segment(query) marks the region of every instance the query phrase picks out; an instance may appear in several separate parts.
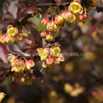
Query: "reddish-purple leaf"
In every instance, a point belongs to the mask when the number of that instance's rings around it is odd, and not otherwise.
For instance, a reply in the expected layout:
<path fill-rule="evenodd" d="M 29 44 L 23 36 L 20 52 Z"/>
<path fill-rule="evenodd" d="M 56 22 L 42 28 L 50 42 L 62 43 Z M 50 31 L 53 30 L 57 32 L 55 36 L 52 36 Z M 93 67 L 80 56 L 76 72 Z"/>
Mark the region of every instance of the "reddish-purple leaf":
<path fill-rule="evenodd" d="M 23 40 L 26 44 L 32 44 L 32 41 L 24 37 Z"/>
<path fill-rule="evenodd" d="M 6 14 L 8 12 L 9 8 L 9 4 L 6 2 L 4 2 L 3 4 L 2 11 L 3 9 L 3 14 Z"/>
<path fill-rule="evenodd" d="M 36 43 L 40 45 L 38 46 L 42 46 L 42 41 L 40 37 L 40 33 L 34 28 L 32 27 L 30 28 L 31 32 L 32 35 L 35 40 Z"/>
<path fill-rule="evenodd" d="M 21 50 L 30 48 L 31 46 L 32 45 L 28 45 L 22 40 L 23 41 L 19 41 L 15 43 Z"/>
<path fill-rule="evenodd" d="M 12 1 L 12 3 L 10 5 L 9 12 L 14 16 L 12 17 L 17 18 L 17 14 L 18 10 L 17 1 Z"/>
<path fill-rule="evenodd" d="M 34 7 L 29 7 L 26 11 L 27 14 L 31 14 L 36 12 L 40 12 L 42 11 L 38 8 Z"/>
<path fill-rule="evenodd" d="M 15 44 L 7 44 L 7 47 L 8 51 L 14 54 L 19 54 L 17 55 L 22 54 L 23 54 L 23 53 L 19 47 Z"/>
<path fill-rule="evenodd" d="M 2 62 L 8 63 L 8 59 L 7 61 L 8 56 L 8 52 L 7 48 L 5 44 L 0 43 L 0 58 L 4 61 Z"/>
<path fill-rule="evenodd" d="M 20 11 L 17 18 L 19 18 L 19 19 L 24 15 L 22 14 L 26 11 L 27 7 L 26 7 L 21 10 Z"/>
<path fill-rule="evenodd" d="M 4 69 L 1 68 L 10 68 L 11 67 L 10 63 L 6 63 L 0 62 L 0 71 Z"/>
<path fill-rule="evenodd" d="M 0 20 L 0 23 L 3 24 L 9 24 L 13 22 L 13 20 Z"/>
<path fill-rule="evenodd" d="M 0 81 L 1 83 L 6 75 L 6 72 L 4 71 L 0 71 Z"/>
<path fill-rule="evenodd" d="M 12 14 L 10 13 L 6 13 L 5 15 L 4 13 L 4 18 L 7 19 L 11 20 L 14 19 Z"/>

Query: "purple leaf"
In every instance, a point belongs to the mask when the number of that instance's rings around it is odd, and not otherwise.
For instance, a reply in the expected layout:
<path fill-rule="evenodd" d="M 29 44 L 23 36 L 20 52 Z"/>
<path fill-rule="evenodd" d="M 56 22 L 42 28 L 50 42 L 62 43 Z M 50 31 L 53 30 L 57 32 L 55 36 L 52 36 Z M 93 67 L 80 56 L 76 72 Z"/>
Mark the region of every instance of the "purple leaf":
<path fill-rule="evenodd" d="M 32 44 L 32 41 L 24 37 L 23 40 L 26 44 Z"/>
<path fill-rule="evenodd" d="M 7 44 L 7 47 L 8 51 L 14 54 L 23 54 L 23 53 L 19 47 L 15 44 Z"/>
<path fill-rule="evenodd" d="M 11 67 L 10 63 L 6 63 L 0 62 L 0 71 L 2 67 L 3 68 L 10 68 Z"/>
<path fill-rule="evenodd" d="M 27 14 L 31 14 L 36 12 L 40 12 L 42 11 L 38 8 L 34 7 L 29 7 L 26 11 Z"/>
<path fill-rule="evenodd" d="M 4 18 L 7 19 L 11 20 L 14 19 L 11 13 L 6 13 L 8 14 L 4 14 Z"/>
<path fill-rule="evenodd" d="M 7 61 L 8 56 L 8 52 L 7 48 L 5 44 L 0 43 L 0 58 L 2 59 L 4 63 L 8 63 L 8 59 Z"/>
<path fill-rule="evenodd" d="M 42 46 L 42 41 L 40 37 L 40 33 L 34 28 L 32 27 L 30 28 L 31 32 L 32 35 L 35 40 L 36 43 L 40 45 L 38 46 Z"/>
<path fill-rule="evenodd" d="M 11 6 L 10 4 L 9 12 L 14 16 L 12 17 L 17 18 L 17 14 L 18 10 L 17 3 L 16 1 L 12 1 Z"/>
<path fill-rule="evenodd" d="M 9 4 L 6 2 L 4 2 L 3 4 L 2 11 L 3 9 L 3 14 L 6 14 L 8 12 L 9 8 Z"/>

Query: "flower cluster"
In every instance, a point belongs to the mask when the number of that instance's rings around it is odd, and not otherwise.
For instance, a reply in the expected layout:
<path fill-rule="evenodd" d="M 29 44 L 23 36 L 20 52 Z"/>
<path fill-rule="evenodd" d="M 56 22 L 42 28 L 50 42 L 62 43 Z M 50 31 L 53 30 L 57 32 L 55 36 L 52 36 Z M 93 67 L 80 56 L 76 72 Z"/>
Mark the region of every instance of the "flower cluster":
<path fill-rule="evenodd" d="M 48 34 L 45 30 L 41 32 L 41 37 L 45 37 L 47 41 L 55 41 L 54 33 L 56 33 L 58 29 L 58 27 L 63 27 L 64 25 L 64 20 L 62 16 L 60 15 L 55 14 L 55 16 L 56 17 L 53 16 L 54 14 L 52 15 L 53 17 L 52 18 L 54 19 L 50 20 L 49 19 L 48 17 L 47 17 L 42 20 L 42 24 L 47 27 L 46 28 L 49 32 Z"/>
<path fill-rule="evenodd" d="M 64 85 L 64 91 L 68 94 L 69 94 L 74 97 L 75 97 L 83 93 L 85 89 L 85 88 L 81 86 L 77 83 L 77 85 L 76 83 L 74 88 L 72 85 L 71 85 L 67 83 Z"/>
<path fill-rule="evenodd" d="M 24 60 L 26 61 L 16 58 L 18 57 L 14 55 L 10 55 L 8 58 L 8 61 L 11 62 L 11 67 L 12 65 L 11 71 L 20 72 L 24 71 L 25 70 L 30 70 L 30 68 L 31 68 L 36 64 L 31 60 Z"/>
<path fill-rule="evenodd" d="M 12 26 L 13 25 L 8 25 L 7 30 L 8 31 L 4 34 L 0 33 L 1 34 L 0 37 L 0 42 L 5 43 L 11 43 L 11 44 L 15 42 L 19 41 L 23 39 L 23 37 L 28 37 L 28 34 L 26 32 L 20 33 L 19 33 L 17 28 Z"/>
<path fill-rule="evenodd" d="M 55 45 L 57 46 L 53 46 L 50 48 L 41 48 L 37 49 L 38 53 L 40 57 L 43 62 L 42 67 L 45 68 L 48 66 L 50 67 L 54 64 L 60 64 L 61 61 L 64 61 L 64 58 L 60 52 L 61 51 L 59 47 L 59 45 Z"/>
<path fill-rule="evenodd" d="M 86 11 L 86 7 L 85 10 L 81 4 L 81 1 L 79 0 L 73 0 L 75 1 L 71 2 L 68 8 L 69 9 L 63 12 L 59 15 L 58 15 L 54 12 L 55 13 L 51 14 L 48 16 L 42 19 L 44 20 L 41 21 L 42 25 L 46 26 L 46 30 L 42 31 L 41 33 L 41 37 L 46 38 L 47 41 L 55 41 L 55 39 L 54 35 L 57 31 L 59 27 L 60 28 L 64 26 L 64 20 L 66 20 L 70 22 L 76 22 L 85 21 L 87 16 Z M 49 31 L 49 33 L 46 32 Z"/>
<path fill-rule="evenodd" d="M 84 21 L 85 20 L 87 16 L 84 10 L 84 9 L 81 4 L 80 0 L 77 1 L 75 0 L 72 2 L 71 2 L 68 8 L 68 11 L 66 11 L 62 12 L 61 16 L 68 21 L 73 22 L 77 22 Z"/>
<path fill-rule="evenodd" d="M 21 82 L 24 84 L 30 85 L 34 82 L 35 78 L 34 76 L 25 76 L 21 78 Z"/>

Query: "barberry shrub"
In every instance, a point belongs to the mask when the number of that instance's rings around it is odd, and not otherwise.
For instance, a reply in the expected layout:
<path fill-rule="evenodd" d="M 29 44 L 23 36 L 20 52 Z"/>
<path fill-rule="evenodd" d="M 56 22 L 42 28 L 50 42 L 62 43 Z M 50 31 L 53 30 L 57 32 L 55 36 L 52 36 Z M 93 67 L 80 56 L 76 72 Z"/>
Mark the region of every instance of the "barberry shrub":
<path fill-rule="evenodd" d="M 87 103 L 88 98 L 89 96 L 86 97 L 86 95 L 90 94 L 94 96 L 97 96 L 96 92 L 89 91 L 89 87 L 85 84 L 89 79 L 82 75 L 77 76 L 78 74 L 77 70 L 73 71 L 76 73 L 72 73 L 74 68 L 78 69 L 87 66 L 90 70 L 90 68 L 94 67 L 95 71 L 93 76 L 99 77 L 98 71 L 93 63 L 97 56 L 93 55 L 90 59 L 90 56 L 84 56 L 83 59 L 80 59 L 82 52 L 94 54 L 94 50 L 99 57 L 101 55 L 95 50 L 99 48 L 95 46 L 98 45 L 99 47 L 102 43 L 97 41 L 102 39 L 103 35 L 99 36 L 103 30 L 99 19 L 95 24 L 95 20 L 92 15 L 95 12 L 102 12 L 103 10 L 101 6 L 102 1 L 90 0 L 5 0 L 1 0 L 0 3 L 2 2 L 2 6 L 0 20 L 0 81 L 1 83 L 5 82 L 6 78 L 12 78 L 11 87 L 14 80 L 17 86 L 21 84 L 28 85 L 36 85 L 34 86 L 40 85 L 36 88 L 40 87 L 41 91 L 43 92 L 47 89 L 45 84 L 50 82 L 47 93 L 45 94 L 48 99 L 48 101 L 41 95 L 40 99 L 45 101 L 43 102 L 39 100 L 35 103 L 69 103 L 68 100 L 71 103 L 76 103 L 73 98 L 83 95 L 84 100 L 77 99 L 78 103 Z M 5 86 L 0 85 L 0 103 L 6 95 L 5 90 Z M 91 47 L 85 46 L 88 41 L 89 43 L 91 39 L 87 40 L 90 33 L 92 36 L 92 42 L 95 42 L 95 45 Z M 24 99 L 22 103 L 33 103 L 33 100 L 28 99 L 28 100 Z M 41 83 L 35 82 L 39 79 L 42 83 L 44 79 L 43 88 Z M 96 29 L 98 24 L 100 26 L 101 30 Z M 72 55 L 68 55 L 68 51 L 72 51 Z M 72 76 L 71 80 L 68 80 L 68 76 Z M 103 102 L 102 98 L 98 103 L 102 103 Z M 88 82 L 93 83 L 94 79 Z M 83 71 L 84 75 L 85 74 L 86 70 Z M 8 103 L 11 101 L 8 99 Z M 93 28 L 89 30 L 88 28 Z M 96 86 L 99 84 L 97 82 Z M 101 17 L 100 19 L 102 19 L 102 15 Z M 78 56 L 78 58 L 75 57 Z M 22 101 L 22 99 L 19 100 Z M 100 58 L 102 61 L 101 57 Z M 99 64 L 100 65 L 101 61 Z"/>

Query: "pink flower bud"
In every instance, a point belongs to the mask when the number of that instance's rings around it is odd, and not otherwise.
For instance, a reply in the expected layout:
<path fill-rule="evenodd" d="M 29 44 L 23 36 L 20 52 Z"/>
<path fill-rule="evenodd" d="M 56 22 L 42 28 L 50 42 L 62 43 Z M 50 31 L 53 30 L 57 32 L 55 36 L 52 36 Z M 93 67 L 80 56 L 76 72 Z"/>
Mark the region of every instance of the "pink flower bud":
<path fill-rule="evenodd" d="M 42 63 L 42 67 L 45 68 L 47 67 L 47 63 L 45 61 Z"/>
<path fill-rule="evenodd" d="M 82 20 L 86 19 L 87 15 L 85 13 L 77 16 L 80 18 L 78 19 Z"/>
<path fill-rule="evenodd" d="M 64 57 L 60 54 L 60 56 L 58 58 L 59 61 L 64 61 Z"/>
<path fill-rule="evenodd" d="M 25 62 L 25 66 L 28 70 L 34 66 L 35 64 L 32 60 L 28 60 Z"/>
<path fill-rule="evenodd" d="M 52 64 L 53 63 L 53 59 L 54 58 L 50 57 L 46 59 L 47 64 Z"/>
<path fill-rule="evenodd" d="M 47 34 L 46 31 L 42 31 L 40 34 L 42 38 L 43 36 L 45 38 Z"/>
<path fill-rule="evenodd" d="M 0 38 L 0 42 L 4 43 L 7 37 L 6 33 L 5 35 L 4 33 Z"/>
<path fill-rule="evenodd" d="M 63 24 L 64 20 L 62 16 L 58 15 L 56 15 L 55 18 L 55 23 L 58 25 Z"/>
<path fill-rule="evenodd" d="M 45 26 L 47 26 L 47 24 L 49 21 L 49 19 L 48 18 L 44 18 L 44 20 L 43 18 L 41 23 Z"/>

